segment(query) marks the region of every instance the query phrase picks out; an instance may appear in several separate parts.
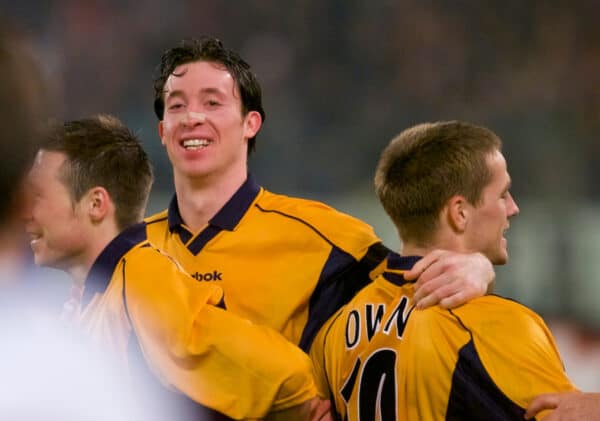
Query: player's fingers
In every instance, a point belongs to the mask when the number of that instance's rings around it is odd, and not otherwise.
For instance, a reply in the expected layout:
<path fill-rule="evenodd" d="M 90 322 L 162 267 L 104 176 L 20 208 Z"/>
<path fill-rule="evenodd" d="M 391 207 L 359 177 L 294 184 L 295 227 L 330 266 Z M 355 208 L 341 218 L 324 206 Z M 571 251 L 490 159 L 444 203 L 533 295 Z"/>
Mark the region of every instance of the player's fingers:
<path fill-rule="evenodd" d="M 536 416 L 540 412 L 544 410 L 551 409 L 555 409 L 558 405 L 561 399 L 561 394 L 543 394 L 538 396 L 532 400 L 525 413 L 525 419 L 530 419 Z M 551 420 L 551 416 L 549 416 L 544 418 L 546 421 Z"/>
<path fill-rule="evenodd" d="M 486 292 L 481 290 L 480 285 L 474 285 L 459 281 L 456 281 L 451 284 L 453 290 L 447 294 L 443 295 L 440 294 L 440 300 L 439 305 L 444 308 L 451 309 L 458 307 L 477 297 L 481 297 Z"/>
<path fill-rule="evenodd" d="M 470 294 L 465 290 L 460 290 L 455 293 L 444 298 L 440 299 L 439 304 L 442 308 L 451 309 L 455 308 L 467 302 L 471 298 L 478 295 L 474 294 Z"/>
<path fill-rule="evenodd" d="M 450 282 L 446 274 L 443 273 L 425 282 L 415 282 L 415 293 L 413 299 L 417 302 L 427 296 L 431 294 L 444 285 Z"/>
<path fill-rule="evenodd" d="M 319 421 L 335 421 L 335 420 L 331 412 L 331 410 L 329 410 L 329 411 L 321 416 L 318 420 Z"/>
<path fill-rule="evenodd" d="M 428 294 L 424 295 L 419 299 L 414 301 L 418 309 L 423 309 L 440 303 L 440 301 L 457 293 L 456 285 L 449 283 L 445 280 L 442 279 L 444 278 L 442 275 L 441 286 L 438 287 L 430 291 Z"/>
<path fill-rule="evenodd" d="M 450 282 L 454 273 L 449 268 L 448 264 L 447 259 L 438 259 L 423 270 L 423 271 L 419 276 L 415 283 L 416 288 L 418 288 L 433 281 L 437 288 L 440 286 L 439 279 L 440 277 L 445 276 L 446 278 L 446 282 Z"/>
<path fill-rule="evenodd" d="M 442 256 L 446 252 L 443 250 L 433 250 L 417 262 L 411 269 L 403 274 L 404 278 L 408 280 L 414 280 L 420 277 L 422 274 L 424 272 Z"/>
<path fill-rule="evenodd" d="M 330 412 L 331 404 L 329 400 L 324 400 L 318 399 L 316 402 L 315 400 L 311 406 L 310 417 L 310 421 L 325 421 L 329 420 L 331 416 Z"/>
<path fill-rule="evenodd" d="M 424 297 L 417 302 L 415 304 L 417 309 L 423 309 L 436 305 L 440 300 L 440 299 L 436 294 L 435 292 Z"/>

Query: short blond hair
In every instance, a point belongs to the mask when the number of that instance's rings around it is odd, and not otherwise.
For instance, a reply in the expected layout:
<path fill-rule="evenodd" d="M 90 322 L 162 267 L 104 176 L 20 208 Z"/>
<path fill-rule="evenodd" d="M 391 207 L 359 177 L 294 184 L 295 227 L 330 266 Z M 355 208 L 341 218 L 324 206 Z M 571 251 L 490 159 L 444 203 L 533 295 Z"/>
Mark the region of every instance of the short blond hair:
<path fill-rule="evenodd" d="M 491 176 L 486 159 L 493 152 L 501 149 L 501 141 L 498 136 L 486 128 L 459 121 L 449 121 L 420 124 L 405 130 L 393 139 L 383 151 L 377 166 L 375 177 L 375 187 L 378 198 L 395 225 L 403 242 L 409 242 L 426 247 L 436 229 L 439 213 L 451 197 L 458 194 L 462 195 L 473 204 L 478 204 L 483 189 L 489 183 Z"/>

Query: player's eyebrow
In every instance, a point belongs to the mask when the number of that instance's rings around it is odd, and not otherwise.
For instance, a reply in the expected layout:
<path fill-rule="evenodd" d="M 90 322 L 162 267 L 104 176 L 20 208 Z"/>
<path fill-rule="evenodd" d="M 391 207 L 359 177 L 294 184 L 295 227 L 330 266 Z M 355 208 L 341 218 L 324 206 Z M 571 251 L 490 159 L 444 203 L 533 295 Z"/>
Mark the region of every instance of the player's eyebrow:
<path fill-rule="evenodd" d="M 224 96 L 224 94 L 220 89 L 213 87 L 208 87 L 204 88 L 201 88 L 199 91 L 200 94 L 213 94 L 219 96 Z M 175 97 L 184 97 L 185 95 L 183 91 L 181 90 L 171 90 L 165 89 L 163 92 L 165 96 L 165 99 Z"/>
<path fill-rule="evenodd" d="M 178 90 L 172 90 L 172 91 L 165 89 L 163 92 L 165 96 L 165 99 L 176 97 L 183 97 L 184 95 L 182 91 Z"/>

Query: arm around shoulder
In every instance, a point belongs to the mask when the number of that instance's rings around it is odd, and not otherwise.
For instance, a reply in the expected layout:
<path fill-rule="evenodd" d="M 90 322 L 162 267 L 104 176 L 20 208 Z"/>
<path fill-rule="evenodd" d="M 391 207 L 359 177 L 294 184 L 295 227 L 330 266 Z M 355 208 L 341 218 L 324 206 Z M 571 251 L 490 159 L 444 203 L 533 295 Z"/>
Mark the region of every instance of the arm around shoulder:
<path fill-rule="evenodd" d="M 177 389 L 195 401 L 235 419 L 261 418 L 271 411 L 283 410 L 303 403 L 316 396 L 311 364 L 307 355 L 272 329 L 254 324 L 234 314 L 216 306 L 222 296 L 221 289 L 210 284 L 197 282 L 158 253 L 154 258 L 152 271 L 141 267 L 135 271 L 131 266 L 127 276 L 133 278 L 144 274 L 153 278 L 125 283 L 128 310 L 136 336 L 148 364 L 157 376 L 166 386 Z M 132 266 L 136 259 L 129 259 Z"/>
<path fill-rule="evenodd" d="M 525 415 L 527 420 L 537 416 L 542 410 L 555 410 L 542 420 L 546 421 L 570 421 L 593 420 L 600 416 L 600 393 L 565 392 L 567 393 L 546 394 L 540 395 L 535 398 L 529 406 Z"/>

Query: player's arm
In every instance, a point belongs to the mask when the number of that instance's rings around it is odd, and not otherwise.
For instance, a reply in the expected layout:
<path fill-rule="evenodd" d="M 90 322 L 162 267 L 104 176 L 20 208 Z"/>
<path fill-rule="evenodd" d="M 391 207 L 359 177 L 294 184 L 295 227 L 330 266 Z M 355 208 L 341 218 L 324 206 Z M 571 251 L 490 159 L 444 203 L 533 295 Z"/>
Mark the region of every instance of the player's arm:
<path fill-rule="evenodd" d="M 316 396 L 316 390 L 312 376 L 312 367 L 307 355 L 272 329 L 254 324 L 216 306 L 222 299 L 222 290 L 214 284 L 198 283 L 182 271 L 167 257 L 149 249 L 127 262 L 125 289 L 128 313 L 147 362 L 162 382 L 180 391 L 197 402 L 233 418 L 263 418 L 269 411 L 281 411 L 304 403 Z"/>
<path fill-rule="evenodd" d="M 495 278 L 495 273 L 492 265 L 488 259 L 480 253 L 465 254 L 443 250 L 434 250 L 417 262 L 412 269 L 403 275 L 408 280 L 417 279 L 416 286 L 416 292 L 414 297 L 417 307 L 421 309 L 438 304 L 445 308 L 455 308 L 474 298 L 482 296 L 492 291 Z"/>
<path fill-rule="evenodd" d="M 317 421 L 333 421 L 333 418 L 330 412 L 330 404 L 328 400 L 323 400 L 318 397 L 315 397 L 309 401 L 291 408 L 270 413 L 263 421 L 300 421 L 304 420 Z"/>
<path fill-rule="evenodd" d="M 542 420 L 547 421 L 571 421 L 590 420 L 594 419 L 600 415 L 600 393 L 565 392 L 565 393 L 542 394 L 536 397 L 529 406 L 525 415 L 525 419 L 531 419 L 539 414 L 542 410 L 554 410 Z"/>

